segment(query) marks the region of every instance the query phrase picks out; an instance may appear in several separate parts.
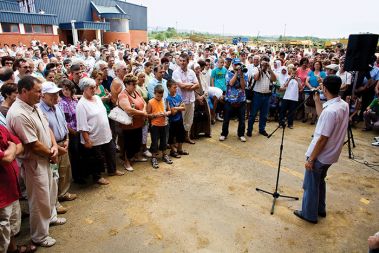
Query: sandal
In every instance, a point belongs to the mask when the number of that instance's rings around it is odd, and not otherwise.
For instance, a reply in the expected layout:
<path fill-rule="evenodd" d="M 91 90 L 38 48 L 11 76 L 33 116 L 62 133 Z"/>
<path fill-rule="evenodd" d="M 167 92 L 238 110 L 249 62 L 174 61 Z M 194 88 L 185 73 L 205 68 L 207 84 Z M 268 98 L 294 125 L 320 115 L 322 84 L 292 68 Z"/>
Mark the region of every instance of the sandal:
<path fill-rule="evenodd" d="M 103 178 L 100 178 L 99 181 L 98 179 L 96 183 L 100 185 L 108 185 L 110 183 L 107 179 Z"/>
<path fill-rule="evenodd" d="M 177 153 L 179 152 L 171 151 L 170 154 L 171 157 L 177 158 L 181 158 L 181 156 Z"/>
<path fill-rule="evenodd" d="M 168 155 L 164 155 L 162 158 L 163 161 L 168 164 L 172 164 L 173 162 Z"/>
<path fill-rule="evenodd" d="M 77 195 L 75 194 L 66 193 L 64 196 L 58 198 L 58 200 L 62 202 L 67 201 L 71 201 L 76 199 L 77 197 Z"/>
<path fill-rule="evenodd" d="M 151 159 L 151 162 L 152 166 L 154 169 L 158 169 L 159 167 L 157 157 L 156 159 L 155 157 Z"/>
<path fill-rule="evenodd" d="M 189 152 L 182 150 L 177 152 L 179 153 L 177 154 L 182 155 L 189 155 Z"/>
<path fill-rule="evenodd" d="M 52 226 L 63 225 L 67 222 L 66 218 L 60 217 L 56 217 L 58 218 L 54 221 L 50 222 L 51 227 Z"/>
<path fill-rule="evenodd" d="M 115 172 L 107 174 L 110 176 L 122 176 L 126 173 L 118 170 L 115 171 Z"/>
<path fill-rule="evenodd" d="M 49 236 L 48 235 L 45 239 L 38 243 L 34 242 L 33 243 L 33 244 L 43 247 L 50 247 L 54 245 L 55 245 L 56 241 L 55 239 Z"/>

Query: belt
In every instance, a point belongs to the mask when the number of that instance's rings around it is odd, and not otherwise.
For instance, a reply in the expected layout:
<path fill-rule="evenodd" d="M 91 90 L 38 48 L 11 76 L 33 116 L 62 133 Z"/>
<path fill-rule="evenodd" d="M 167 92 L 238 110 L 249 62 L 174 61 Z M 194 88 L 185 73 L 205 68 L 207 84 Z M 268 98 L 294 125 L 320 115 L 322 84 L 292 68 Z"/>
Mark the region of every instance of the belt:
<path fill-rule="evenodd" d="M 271 96 L 272 93 L 271 92 L 269 93 L 263 93 L 254 91 L 254 93 L 264 96 Z"/>
<path fill-rule="evenodd" d="M 56 142 L 58 143 L 61 143 L 67 140 L 67 135 L 61 140 Z"/>

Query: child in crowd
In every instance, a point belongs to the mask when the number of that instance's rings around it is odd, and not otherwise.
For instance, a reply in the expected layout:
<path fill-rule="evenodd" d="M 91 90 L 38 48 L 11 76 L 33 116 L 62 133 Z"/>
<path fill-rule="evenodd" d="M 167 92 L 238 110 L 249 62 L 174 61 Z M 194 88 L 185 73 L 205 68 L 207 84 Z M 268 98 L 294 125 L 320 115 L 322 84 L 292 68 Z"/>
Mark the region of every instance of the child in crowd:
<path fill-rule="evenodd" d="M 280 115 L 279 120 L 280 124 L 284 124 L 285 122 L 285 118 L 287 118 L 288 122 L 288 128 L 292 129 L 293 127 L 293 122 L 295 111 L 299 97 L 299 91 L 301 88 L 301 81 L 296 75 L 296 67 L 293 66 L 295 65 L 292 65 L 288 67 L 288 68 L 290 76 L 288 77 L 286 83 L 282 84 L 280 90 L 285 91 L 281 105 Z"/>
<path fill-rule="evenodd" d="M 151 145 L 150 150 L 152 154 L 151 164 L 154 169 L 158 169 L 159 167 L 157 157 L 159 153 L 158 148 L 162 153 L 162 159 L 165 163 L 169 164 L 173 163 L 169 156 L 165 153 L 167 148 L 167 123 L 166 118 L 172 113 L 169 111 L 165 111 L 165 108 L 163 96 L 164 90 L 162 85 L 157 85 L 154 89 L 154 98 L 149 100 L 147 108 L 147 112 L 151 120 L 151 130 L 150 128 L 151 136 Z M 159 141 L 159 147 L 157 146 Z"/>
<path fill-rule="evenodd" d="M 167 98 L 166 106 L 167 110 L 171 111 L 171 115 L 169 117 L 169 137 L 168 142 L 170 146 L 171 150 L 169 155 L 176 158 L 180 158 L 182 154 L 183 155 L 189 155 L 189 153 L 183 150 L 182 146 L 185 139 L 185 131 L 183 123 L 182 113 L 185 109 L 181 96 L 177 92 L 177 84 L 172 80 L 167 81 L 167 87 L 169 91 L 169 94 Z"/>

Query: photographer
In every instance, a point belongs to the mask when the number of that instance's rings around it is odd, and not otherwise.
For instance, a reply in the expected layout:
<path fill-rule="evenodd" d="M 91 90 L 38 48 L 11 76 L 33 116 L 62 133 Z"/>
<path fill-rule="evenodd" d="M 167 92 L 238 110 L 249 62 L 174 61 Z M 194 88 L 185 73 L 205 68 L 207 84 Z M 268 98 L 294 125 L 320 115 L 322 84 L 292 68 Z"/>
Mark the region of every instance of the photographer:
<path fill-rule="evenodd" d="M 285 91 L 285 93 L 281 104 L 281 108 L 280 113 L 279 122 L 281 125 L 285 124 L 285 117 L 287 114 L 288 124 L 288 128 L 292 129 L 293 127 L 294 109 L 295 111 L 296 107 L 299 97 L 299 91 L 301 88 L 301 80 L 296 75 L 296 68 L 292 64 L 292 68 L 289 68 L 290 76 L 286 81 L 280 88 L 280 91 Z M 288 115 L 287 113 L 288 110 Z"/>
<path fill-rule="evenodd" d="M 219 139 L 220 141 L 224 141 L 228 135 L 229 122 L 232 115 L 235 111 L 237 114 L 239 123 L 238 124 L 238 136 L 241 142 L 246 142 L 246 138 L 244 137 L 245 125 L 245 114 L 246 104 L 245 87 L 248 81 L 247 70 L 245 66 L 241 64 L 240 58 L 235 58 L 232 62 L 233 66 L 233 70 L 228 72 L 226 76 L 227 87 L 226 94 L 224 110 L 224 118 L 221 135 Z"/>
<path fill-rule="evenodd" d="M 260 67 L 254 75 L 254 80 L 252 85 L 253 89 L 254 96 L 253 101 L 251 105 L 251 113 L 249 116 L 248 125 L 247 136 L 251 137 L 252 135 L 254 121 L 258 111 L 260 111 L 259 122 L 259 133 L 265 136 L 269 136 L 265 130 L 266 122 L 269 109 L 269 101 L 271 94 L 272 86 L 272 82 L 276 81 L 276 75 L 272 70 L 269 64 L 269 57 L 265 56 L 261 58 L 261 62 Z"/>
<path fill-rule="evenodd" d="M 349 120 L 349 105 L 338 96 L 342 82 L 340 77 L 334 75 L 326 77 L 323 81 L 322 90 L 328 101 L 321 105 L 320 97 L 318 93 L 313 93 L 317 113 L 319 117 L 313 137 L 306 153 L 307 160 L 305 164 L 305 171 L 303 187 L 304 191 L 302 202 L 302 211 L 296 210 L 293 213 L 298 217 L 308 222 L 316 224 L 319 216 L 326 217 L 326 205 L 325 201 L 326 195 L 326 186 L 325 179 L 328 169 L 332 164 L 337 162 L 343 146 Z"/>

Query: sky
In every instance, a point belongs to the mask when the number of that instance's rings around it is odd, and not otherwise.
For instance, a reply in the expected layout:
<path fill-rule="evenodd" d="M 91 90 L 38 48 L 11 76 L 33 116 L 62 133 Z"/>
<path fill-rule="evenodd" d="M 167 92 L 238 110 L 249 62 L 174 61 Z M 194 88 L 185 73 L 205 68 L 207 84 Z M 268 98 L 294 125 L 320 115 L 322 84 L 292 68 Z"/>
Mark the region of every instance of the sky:
<path fill-rule="evenodd" d="M 313 36 L 323 38 L 341 38 L 356 33 L 379 33 L 379 0 L 361 0 L 357 1 L 347 0 L 314 0 L 310 1 L 302 0 L 264 0 L 260 1 L 252 0 L 227 1 L 221 0 L 217 1 L 211 0 L 189 0 L 185 1 L 175 0 L 126 0 L 130 2 L 148 7 L 148 26 L 151 30 L 157 27 L 173 27 L 179 30 L 189 30 L 230 35 L 246 35 L 251 36 L 278 35 L 297 36 Z"/>

